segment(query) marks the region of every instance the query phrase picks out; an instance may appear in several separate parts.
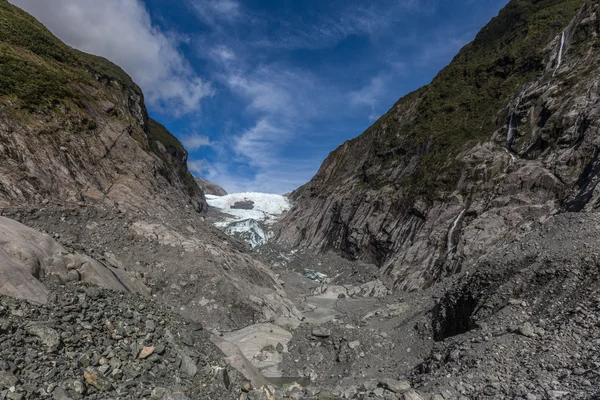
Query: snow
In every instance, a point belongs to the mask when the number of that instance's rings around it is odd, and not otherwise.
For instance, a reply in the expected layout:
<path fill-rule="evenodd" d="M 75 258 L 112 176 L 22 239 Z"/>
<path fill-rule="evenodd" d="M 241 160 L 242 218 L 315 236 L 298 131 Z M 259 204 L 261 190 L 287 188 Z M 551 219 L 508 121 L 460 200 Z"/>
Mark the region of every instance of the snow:
<path fill-rule="evenodd" d="M 218 209 L 222 212 L 231 216 L 215 223 L 215 226 L 223 229 L 227 234 L 238 237 L 248 242 L 253 248 L 266 243 L 272 235 L 267 226 L 275 223 L 281 214 L 291 208 L 291 204 L 288 199 L 281 195 L 263 193 L 247 192 L 229 194 L 224 196 L 206 195 L 207 202 L 210 206 Z M 254 202 L 252 210 L 230 208 L 239 202 L 247 202 L 249 201 Z"/>

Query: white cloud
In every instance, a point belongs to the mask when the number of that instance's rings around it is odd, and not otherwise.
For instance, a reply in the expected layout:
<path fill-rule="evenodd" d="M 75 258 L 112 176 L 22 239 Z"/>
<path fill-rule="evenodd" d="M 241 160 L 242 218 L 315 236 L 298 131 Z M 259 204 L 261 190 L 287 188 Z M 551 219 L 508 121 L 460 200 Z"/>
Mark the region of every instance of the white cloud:
<path fill-rule="evenodd" d="M 236 59 L 236 56 L 232 49 L 224 45 L 220 45 L 215 48 L 211 49 L 211 56 L 216 60 L 224 64 L 228 64 Z"/>
<path fill-rule="evenodd" d="M 248 101 L 248 110 L 275 116 L 279 118 L 289 118 L 300 114 L 314 114 L 313 102 L 308 101 L 305 95 L 316 90 L 314 82 L 315 78 L 303 72 L 273 65 L 264 65 L 244 73 L 239 71 L 242 67 L 225 76 L 225 84 L 237 95 Z"/>
<path fill-rule="evenodd" d="M 205 160 L 196 160 L 188 159 L 187 164 L 189 172 L 190 171 L 196 175 L 201 176 L 205 174 L 206 172 L 210 170 L 210 167 Z"/>
<path fill-rule="evenodd" d="M 211 141 L 207 136 L 197 135 L 185 135 L 180 138 L 180 140 L 184 146 L 188 151 L 194 151 L 199 149 L 202 147 L 211 147 L 214 145 Z"/>
<path fill-rule="evenodd" d="M 317 167 L 321 160 L 307 160 L 297 159 L 286 162 L 277 164 L 277 168 L 272 168 L 268 170 L 262 170 L 258 173 L 248 177 L 248 173 L 242 177 L 239 171 L 231 171 L 231 165 L 221 162 L 211 164 L 204 160 L 193 161 L 193 163 L 199 165 L 199 171 L 194 173 L 222 187 L 229 193 L 235 193 L 255 191 L 270 193 L 284 194 L 294 190 L 308 181 L 316 172 Z"/>
<path fill-rule="evenodd" d="M 142 2 L 138 0 L 54 0 L 50 1 L 30 0 L 10 0 L 16 5 L 35 16 L 63 41 L 80 50 L 105 57 L 122 67 L 144 90 L 145 97 L 151 107 L 175 114 L 180 114 L 198 111 L 201 99 L 214 94 L 211 84 L 200 77 L 192 70 L 182 53 L 177 49 L 181 39 L 163 32 L 152 23 L 150 16 Z"/>
<path fill-rule="evenodd" d="M 252 166 L 267 169 L 278 159 L 277 150 L 281 144 L 286 142 L 291 136 L 290 132 L 279 126 L 277 126 L 266 118 L 262 118 L 256 122 L 254 126 L 235 139 L 234 149 L 237 154 L 246 157 Z"/>
<path fill-rule="evenodd" d="M 352 104 L 357 106 L 364 105 L 368 106 L 374 111 L 384 93 L 386 92 L 386 80 L 380 75 L 379 75 L 372 78 L 367 85 L 356 91 L 351 92 L 349 97 Z"/>

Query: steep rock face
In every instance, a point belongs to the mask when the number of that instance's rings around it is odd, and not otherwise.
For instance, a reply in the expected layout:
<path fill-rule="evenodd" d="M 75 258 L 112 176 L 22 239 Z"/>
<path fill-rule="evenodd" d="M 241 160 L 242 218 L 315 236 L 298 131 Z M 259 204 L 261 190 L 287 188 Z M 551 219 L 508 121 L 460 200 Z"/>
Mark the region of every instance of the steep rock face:
<path fill-rule="evenodd" d="M 76 51 L 63 44 L 33 18 L 19 9 L 2 0 L 0 8 L 0 206 L 15 203 L 40 203 L 45 200 L 115 204 L 122 209 L 156 206 L 160 208 L 191 206 L 199 212 L 207 206 L 203 196 L 186 167 L 187 154 L 179 142 L 160 125 L 148 118 L 141 91 L 121 69 L 105 59 Z"/>
<path fill-rule="evenodd" d="M 209 195 L 224 196 L 228 194 L 223 188 L 216 184 L 205 179 L 196 177 L 195 179 L 197 183 L 203 191 L 205 194 Z"/>
<path fill-rule="evenodd" d="M 359 137 L 345 143 L 329 155 L 314 178 L 291 195 L 296 205 L 278 225 L 278 240 L 296 247 L 306 247 L 321 251 L 334 250 L 348 257 L 378 262 L 383 279 L 407 291 L 425 287 L 473 262 L 490 250 L 527 231 L 530 225 L 562 210 L 587 211 L 597 207 L 597 178 L 600 119 L 600 89 L 598 75 L 600 48 L 597 1 L 528 1 L 510 2 L 455 58 L 429 85 L 400 99 L 390 111 Z"/>

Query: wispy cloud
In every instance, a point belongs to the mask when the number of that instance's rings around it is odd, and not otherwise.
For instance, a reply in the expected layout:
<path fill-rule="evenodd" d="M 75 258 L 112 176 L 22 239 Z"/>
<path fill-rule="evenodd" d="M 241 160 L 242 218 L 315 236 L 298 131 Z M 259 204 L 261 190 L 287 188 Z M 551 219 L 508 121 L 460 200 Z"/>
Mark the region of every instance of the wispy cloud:
<path fill-rule="evenodd" d="M 367 85 L 356 91 L 350 92 L 349 96 L 351 103 L 358 106 L 363 105 L 367 106 L 371 108 L 371 112 L 368 119 L 372 121 L 381 116 L 377 113 L 376 109 L 380 102 L 382 97 L 386 90 L 386 78 L 380 74 L 371 79 Z"/>
<path fill-rule="evenodd" d="M 235 139 L 234 148 L 236 154 L 246 157 L 252 166 L 265 169 L 273 165 L 277 158 L 277 150 L 280 144 L 288 140 L 291 136 L 289 131 L 282 127 L 276 125 L 267 119 L 264 118 L 257 121 L 255 125 Z"/>
<path fill-rule="evenodd" d="M 434 12 L 438 0 L 384 0 L 371 2 L 347 2 L 341 6 L 336 6 L 336 14 L 313 15 L 314 20 L 309 23 L 301 19 L 272 21 L 278 28 L 277 35 L 267 38 L 262 38 L 254 44 L 266 47 L 286 49 L 317 49 L 331 47 L 348 37 L 353 35 L 366 36 L 376 39 L 390 31 L 391 26 L 400 22 L 400 16 L 407 13 L 419 13 L 426 14 Z"/>
<path fill-rule="evenodd" d="M 204 160 L 197 160 L 189 159 L 187 162 L 187 166 L 189 170 L 190 171 L 195 174 L 200 176 L 206 174 L 209 170 L 210 172 L 210 165 Z"/>
<path fill-rule="evenodd" d="M 205 23 L 213 26 L 220 22 L 233 22 L 242 16 L 242 8 L 239 2 L 235 0 L 190 0 L 190 4 L 195 11 L 199 19 L 200 19 Z"/>
<path fill-rule="evenodd" d="M 181 137 L 180 136 L 180 140 L 184 146 L 188 151 L 194 151 L 199 149 L 202 147 L 209 147 L 214 146 L 210 139 L 206 136 L 202 135 L 186 135 Z"/>
<path fill-rule="evenodd" d="M 162 31 L 153 24 L 143 3 L 138 0 L 57 0 L 49 1 L 27 0 L 10 0 L 15 4 L 32 14 L 46 25 L 51 31 L 68 44 L 81 50 L 105 57 L 122 67 L 142 88 L 150 106 L 170 114 L 183 114 L 198 111 L 201 100 L 214 94 L 214 90 L 210 82 L 197 75 L 178 48 L 182 37 Z"/>
<path fill-rule="evenodd" d="M 313 114 L 315 110 L 312 102 L 307 102 L 304 95 L 310 92 L 314 94 L 316 78 L 305 72 L 277 64 L 263 65 L 253 68 L 246 65 L 239 64 L 237 69 L 226 71 L 223 77 L 225 83 L 234 94 L 243 98 L 247 101 L 247 110 L 264 114 L 276 115 L 281 118 L 295 116 L 299 113 L 306 115 Z"/>

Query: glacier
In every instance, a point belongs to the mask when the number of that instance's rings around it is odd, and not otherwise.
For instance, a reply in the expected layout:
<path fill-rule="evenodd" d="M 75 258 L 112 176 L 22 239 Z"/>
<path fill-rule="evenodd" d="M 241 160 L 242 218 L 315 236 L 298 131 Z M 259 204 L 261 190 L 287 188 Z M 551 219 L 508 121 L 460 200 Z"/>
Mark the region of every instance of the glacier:
<path fill-rule="evenodd" d="M 236 237 L 247 242 L 253 248 L 266 244 L 272 236 L 269 226 L 275 223 L 282 213 L 290 209 L 292 205 L 286 197 L 281 195 L 275 194 L 252 192 L 246 192 L 242 193 L 234 193 L 223 196 L 209 195 L 205 196 L 209 205 L 230 216 L 213 223 L 218 227 L 222 229 L 228 234 Z"/>

